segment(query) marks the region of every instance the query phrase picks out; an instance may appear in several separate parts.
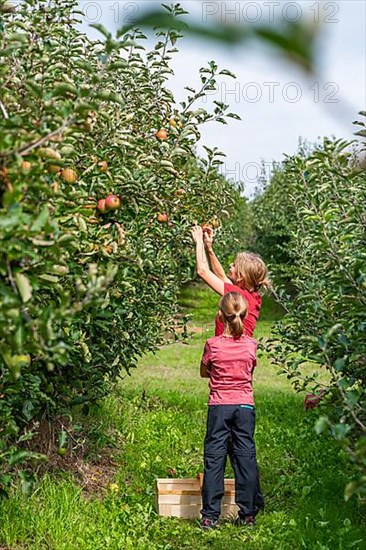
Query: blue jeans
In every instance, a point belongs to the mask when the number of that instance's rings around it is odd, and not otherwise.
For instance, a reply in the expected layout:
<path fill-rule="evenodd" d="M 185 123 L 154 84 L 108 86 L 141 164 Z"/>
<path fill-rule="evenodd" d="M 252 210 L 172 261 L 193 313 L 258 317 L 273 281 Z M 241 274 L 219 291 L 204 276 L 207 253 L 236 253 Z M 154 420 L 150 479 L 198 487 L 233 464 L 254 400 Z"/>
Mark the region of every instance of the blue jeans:
<path fill-rule="evenodd" d="M 257 464 L 254 438 L 255 422 L 255 412 L 254 407 L 247 405 L 212 405 L 208 406 L 207 429 L 204 445 L 204 474 L 202 490 L 202 516 L 218 519 L 221 507 L 221 500 L 224 495 L 224 476 L 227 457 L 229 454 L 232 464 L 235 477 L 235 501 L 239 508 L 239 516 L 243 517 L 256 515 L 264 506 L 264 501 L 260 490 L 259 473 Z"/>

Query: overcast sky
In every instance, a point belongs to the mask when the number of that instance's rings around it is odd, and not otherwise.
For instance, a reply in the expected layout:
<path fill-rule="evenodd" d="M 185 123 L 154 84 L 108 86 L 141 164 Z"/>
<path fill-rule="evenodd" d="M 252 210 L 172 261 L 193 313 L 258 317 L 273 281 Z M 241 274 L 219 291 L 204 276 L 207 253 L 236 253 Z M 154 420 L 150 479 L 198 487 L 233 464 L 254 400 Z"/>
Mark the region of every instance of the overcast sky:
<path fill-rule="evenodd" d="M 284 61 L 275 52 L 258 45 L 225 46 L 187 37 L 178 42 L 179 52 L 172 63 L 175 74 L 168 83 L 178 102 L 185 97 L 184 85 L 199 86 L 198 69 L 214 59 L 221 68 L 226 68 L 238 75 L 236 80 L 225 78 L 212 98 L 230 104 L 230 109 L 241 116 L 242 122 L 230 119 L 227 126 L 211 123 L 201 127 L 202 135 L 201 144 L 218 147 L 227 155 L 222 170 L 232 180 L 245 182 L 246 194 L 250 195 L 255 188 L 262 160 L 266 163 L 268 173 L 272 160 L 281 161 L 284 154 L 296 153 L 300 137 L 313 143 L 323 136 L 334 136 L 352 139 L 355 128 L 352 124 L 360 110 L 366 110 L 366 3 L 362 0 L 349 0 L 330 2 L 308 2 L 265 1 L 257 2 L 203 2 L 193 0 L 179 2 L 194 17 L 210 23 L 218 18 L 227 22 L 251 23 L 256 19 L 265 23 L 270 15 L 314 20 L 322 10 L 326 20 L 319 45 L 318 76 L 306 79 L 300 70 Z M 98 0 L 98 2 L 79 1 L 80 7 L 85 10 L 83 29 L 91 36 L 97 36 L 93 30 L 88 30 L 88 23 L 99 22 L 111 30 L 121 25 L 133 16 L 160 3 L 148 0 L 135 2 Z M 200 102 L 197 107 L 207 107 L 208 103 Z"/>

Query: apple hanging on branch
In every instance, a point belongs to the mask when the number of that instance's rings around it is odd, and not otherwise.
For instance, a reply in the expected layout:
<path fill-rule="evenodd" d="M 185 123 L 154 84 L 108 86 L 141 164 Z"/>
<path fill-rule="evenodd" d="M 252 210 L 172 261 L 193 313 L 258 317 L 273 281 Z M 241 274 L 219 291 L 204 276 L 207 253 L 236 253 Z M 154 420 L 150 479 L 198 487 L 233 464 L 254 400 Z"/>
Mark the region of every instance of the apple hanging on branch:
<path fill-rule="evenodd" d="M 32 166 L 31 162 L 27 161 L 22 161 L 21 164 L 21 169 L 23 173 L 26 173 L 30 171 L 32 167 Z"/>
<path fill-rule="evenodd" d="M 105 201 L 106 203 L 105 199 L 100 199 L 97 204 L 97 209 L 103 214 L 107 212 L 106 206 Z"/>
<path fill-rule="evenodd" d="M 160 211 L 157 215 L 157 221 L 160 223 L 168 223 L 169 221 L 169 216 L 165 213 L 160 213 Z"/>
<path fill-rule="evenodd" d="M 160 130 L 155 133 L 155 135 L 158 139 L 162 140 L 162 141 L 167 139 L 168 135 L 167 130 L 165 128 L 161 128 Z"/>
<path fill-rule="evenodd" d="M 105 200 L 105 205 L 107 210 L 115 210 L 119 208 L 121 203 L 120 198 L 115 195 L 111 194 L 107 196 L 107 197 Z"/>
<path fill-rule="evenodd" d="M 76 182 L 78 178 L 77 174 L 73 169 L 69 168 L 64 168 L 60 173 L 61 178 L 67 183 L 69 183 L 71 184 Z"/>
<path fill-rule="evenodd" d="M 100 199 L 97 204 L 97 209 L 103 214 L 108 212 L 112 210 L 115 210 L 119 208 L 121 204 L 121 201 L 119 197 L 113 194 L 109 194 L 105 199 Z"/>

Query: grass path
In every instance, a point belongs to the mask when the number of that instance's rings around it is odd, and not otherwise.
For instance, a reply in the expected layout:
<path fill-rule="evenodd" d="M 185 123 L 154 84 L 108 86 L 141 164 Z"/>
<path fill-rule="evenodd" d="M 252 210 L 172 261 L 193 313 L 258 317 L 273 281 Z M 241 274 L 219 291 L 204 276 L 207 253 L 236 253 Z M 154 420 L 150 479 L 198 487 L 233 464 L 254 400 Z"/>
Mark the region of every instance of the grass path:
<path fill-rule="evenodd" d="M 69 475 L 46 476 L 30 499 L 25 500 L 18 493 L 0 507 L 0 548 L 23 549 L 81 550 L 118 549 L 151 550 L 195 549 L 240 550 L 244 547 L 251 550 L 314 549 L 366 549 L 364 509 L 354 500 L 344 503 L 343 488 L 347 478 L 347 458 L 331 439 L 316 436 L 313 426 L 317 411 L 303 412 L 303 396 L 294 394 L 286 378 L 278 375 L 265 357 L 260 358 L 255 377 L 255 394 L 257 413 L 256 441 L 263 488 L 266 498 L 266 511 L 258 518 L 257 529 L 248 532 L 227 522 L 223 523 L 221 529 L 211 533 L 202 533 L 195 522 L 157 516 L 154 510 L 155 478 L 168 476 L 191 477 L 202 470 L 202 447 L 205 428 L 207 394 L 207 381 L 199 378 L 198 367 L 205 339 L 212 334 L 212 320 L 217 304 L 216 295 L 199 287 L 183 290 L 182 303 L 193 312 L 192 326 L 197 331 L 187 344 L 179 343 L 166 346 L 157 353 L 146 356 L 131 377 L 126 377 L 113 394 L 93 414 L 93 432 L 98 444 L 108 444 L 118 466 L 103 498 L 85 498 L 80 488 Z M 266 299 L 256 333 L 257 338 L 269 335 L 271 325 L 281 314 L 274 304 Z M 227 475 L 233 476 L 228 466 Z"/>

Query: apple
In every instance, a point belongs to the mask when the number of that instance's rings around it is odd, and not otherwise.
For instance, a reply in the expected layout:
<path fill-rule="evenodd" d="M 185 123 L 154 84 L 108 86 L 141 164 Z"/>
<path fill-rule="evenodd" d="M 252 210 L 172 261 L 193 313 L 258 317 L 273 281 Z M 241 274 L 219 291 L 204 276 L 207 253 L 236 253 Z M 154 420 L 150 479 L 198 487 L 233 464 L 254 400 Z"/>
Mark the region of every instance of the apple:
<path fill-rule="evenodd" d="M 102 161 L 98 162 L 98 165 L 101 172 L 107 172 L 108 170 L 108 163 L 105 161 Z"/>
<path fill-rule="evenodd" d="M 157 216 L 157 221 L 160 223 L 167 223 L 169 220 L 169 216 L 165 213 L 158 213 Z"/>
<path fill-rule="evenodd" d="M 113 251 L 113 247 L 110 245 L 107 245 L 103 246 L 103 251 L 108 255 L 112 253 Z"/>
<path fill-rule="evenodd" d="M 184 196 L 186 192 L 185 189 L 181 188 L 180 188 L 176 190 L 175 195 L 178 197 Z"/>
<path fill-rule="evenodd" d="M 59 447 L 61 448 L 58 448 L 57 453 L 59 456 L 65 456 L 67 453 L 67 449 L 63 447 Z"/>
<path fill-rule="evenodd" d="M 121 203 L 120 199 L 116 195 L 110 194 L 105 200 L 105 205 L 107 210 L 115 210 L 119 208 Z"/>
<path fill-rule="evenodd" d="M 221 225 L 220 221 L 218 220 L 220 219 L 214 218 L 210 221 L 210 224 L 208 224 L 212 226 L 212 228 L 216 229 L 220 227 Z"/>
<path fill-rule="evenodd" d="M 106 201 L 105 199 L 101 199 L 98 201 L 97 208 L 103 214 L 107 212 L 106 205 Z"/>
<path fill-rule="evenodd" d="M 68 183 L 75 183 L 77 180 L 77 174 L 73 169 L 69 168 L 64 168 L 60 173 L 62 179 Z"/>
<path fill-rule="evenodd" d="M 52 164 L 48 166 L 47 169 L 49 173 L 56 174 L 60 172 L 61 172 L 61 170 L 60 166 Z"/>
<path fill-rule="evenodd" d="M 162 140 L 166 140 L 168 136 L 167 131 L 165 128 L 161 128 L 158 132 L 155 133 L 155 135 L 158 139 Z"/>
<path fill-rule="evenodd" d="M 22 173 L 23 172 L 29 172 L 31 170 L 32 164 L 28 161 L 22 161 L 21 166 Z"/>
<path fill-rule="evenodd" d="M 177 122 L 174 118 L 170 118 L 169 122 L 170 126 L 174 128 L 175 127 L 177 126 Z"/>
<path fill-rule="evenodd" d="M 62 155 L 69 156 L 76 152 L 73 146 L 69 144 L 67 144 L 62 147 L 61 146 L 60 152 Z"/>
<path fill-rule="evenodd" d="M 47 148 L 41 148 L 39 151 L 40 156 L 43 158 L 47 158 L 57 160 L 61 160 L 61 154 L 57 151 L 49 147 L 45 147 Z"/>

